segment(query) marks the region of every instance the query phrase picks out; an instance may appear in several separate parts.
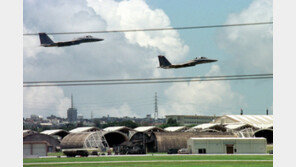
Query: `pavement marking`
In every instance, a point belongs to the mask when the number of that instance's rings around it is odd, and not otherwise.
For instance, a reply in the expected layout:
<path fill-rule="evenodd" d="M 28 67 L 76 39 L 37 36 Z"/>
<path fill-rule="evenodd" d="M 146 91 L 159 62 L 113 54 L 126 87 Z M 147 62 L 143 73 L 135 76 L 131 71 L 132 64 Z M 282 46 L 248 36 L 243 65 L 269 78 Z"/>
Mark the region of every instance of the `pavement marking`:
<path fill-rule="evenodd" d="M 64 164 L 97 164 L 114 163 L 144 163 L 161 162 L 273 162 L 273 160 L 146 160 L 144 161 L 89 161 L 71 162 L 52 162 L 34 163 L 23 163 L 23 165 L 47 165 Z"/>

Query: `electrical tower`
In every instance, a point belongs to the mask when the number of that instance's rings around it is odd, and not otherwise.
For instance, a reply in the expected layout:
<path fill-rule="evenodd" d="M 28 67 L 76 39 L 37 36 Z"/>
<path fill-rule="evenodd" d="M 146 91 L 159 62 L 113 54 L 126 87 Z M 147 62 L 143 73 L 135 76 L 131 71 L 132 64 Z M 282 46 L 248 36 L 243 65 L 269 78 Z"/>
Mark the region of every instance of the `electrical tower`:
<path fill-rule="evenodd" d="M 158 103 L 157 96 L 157 92 L 155 92 L 155 101 L 154 106 L 155 104 L 154 118 L 156 121 L 158 118 L 158 105 L 157 101 Z"/>

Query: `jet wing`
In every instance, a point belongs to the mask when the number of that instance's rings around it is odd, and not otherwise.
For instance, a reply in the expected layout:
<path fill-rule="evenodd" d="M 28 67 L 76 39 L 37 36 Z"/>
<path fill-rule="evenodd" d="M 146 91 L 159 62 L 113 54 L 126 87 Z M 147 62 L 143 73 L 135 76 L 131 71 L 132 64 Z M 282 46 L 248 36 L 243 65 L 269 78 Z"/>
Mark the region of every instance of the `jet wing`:
<path fill-rule="evenodd" d="M 196 65 L 192 63 L 185 63 L 183 64 L 177 64 L 169 66 L 172 68 L 179 68 L 188 67 Z"/>
<path fill-rule="evenodd" d="M 77 41 L 67 41 L 65 42 L 60 42 L 54 43 L 59 47 L 66 46 L 77 45 L 81 43 Z"/>

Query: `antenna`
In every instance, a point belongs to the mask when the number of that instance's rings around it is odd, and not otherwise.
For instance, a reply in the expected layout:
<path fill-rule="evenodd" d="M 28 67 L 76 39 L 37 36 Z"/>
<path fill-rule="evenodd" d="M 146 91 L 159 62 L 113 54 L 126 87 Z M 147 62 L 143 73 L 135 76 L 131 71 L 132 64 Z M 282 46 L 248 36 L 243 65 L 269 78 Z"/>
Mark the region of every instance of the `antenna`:
<path fill-rule="evenodd" d="M 157 98 L 157 92 L 155 92 L 155 101 L 154 106 L 155 104 L 154 118 L 156 121 L 158 118 L 158 106 L 157 101 L 158 103 Z"/>
<path fill-rule="evenodd" d="M 71 108 L 73 108 L 73 95 L 71 93 Z"/>

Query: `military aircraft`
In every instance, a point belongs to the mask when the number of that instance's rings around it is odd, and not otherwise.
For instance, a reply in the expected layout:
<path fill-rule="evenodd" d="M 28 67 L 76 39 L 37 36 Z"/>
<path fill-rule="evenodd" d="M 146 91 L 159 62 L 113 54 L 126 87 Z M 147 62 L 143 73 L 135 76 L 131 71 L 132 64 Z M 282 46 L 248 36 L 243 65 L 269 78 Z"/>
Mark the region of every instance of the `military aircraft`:
<path fill-rule="evenodd" d="M 209 59 L 205 57 L 196 58 L 185 63 L 181 64 L 172 64 L 167 60 L 165 56 L 161 55 L 158 56 L 159 60 L 159 64 L 160 64 L 159 68 L 167 69 L 174 68 L 182 68 L 187 67 L 194 66 L 198 64 L 208 63 L 215 62 L 218 60 L 210 59 Z"/>
<path fill-rule="evenodd" d="M 41 46 L 46 47 L 61 47 L 68 46 L 77 45 L 81 43 L 94 42 L 101 41 L 105 40 L 103 39 L 95 38 L 91 36 L 80 37 L 72 40 L 73 41 L 58 42 L 54 42 L 48 37 L 46 33 L 39 33 L 39 35 Z"/>

